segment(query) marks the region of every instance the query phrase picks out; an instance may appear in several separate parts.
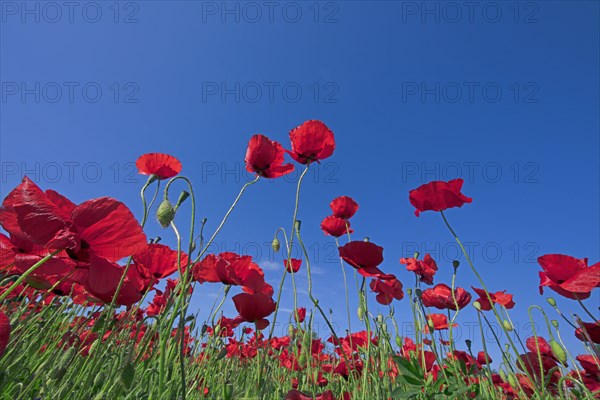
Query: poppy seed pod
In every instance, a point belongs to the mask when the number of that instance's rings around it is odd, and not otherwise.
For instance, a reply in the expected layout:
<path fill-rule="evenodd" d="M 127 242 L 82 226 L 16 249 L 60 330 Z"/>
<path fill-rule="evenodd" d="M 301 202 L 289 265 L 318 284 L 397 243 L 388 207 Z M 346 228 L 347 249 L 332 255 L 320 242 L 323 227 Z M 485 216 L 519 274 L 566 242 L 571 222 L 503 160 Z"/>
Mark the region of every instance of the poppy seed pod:
<path fill-rule="evenodd" d="M 475 309 L 479 311 L 481 310 L 481 305 L 478 301 L 474 301 L 472 304 Z"/>
<path fill-rule="evenodd" d="M 453 260 L 452 265 L 453 263 L 453 267 L 455 270 L 459 267 L 460 263 L 458 260 Z"/>
<path fill-rule="evenodd" d="M 396 336 L 395 339 L 396 344 L 400 347 L 402 347 L 402 340 L 400 336 Z"/>
<path fill-rule="evenodd" d="M 513 330 L 513 326 L 512 325 L 508 320 L 503 320 L 503 327 L 507 330 L 505 331 L 509 331 L 509 332 Z"/>
<path fill-rule="evenodd" d="M 362 321 L 364 317 L 364 311 L 362 307 L 363 306 L 359 306 L 358 311 L 357 309 L 357 313 L 359 320 L 361 320 Z"/>
<path fill-rule="evenodd" d="M 465 343 L 466 345 L 469 350 L 471 350 L 471 346 L 472 344 L 471 340 L 467 339 L 466 338 Z"/>
<path fill-rule="evenodd" d="M 554 328 L 558 329 L 559 325 L 558 321 L 556 320 L 551 320 L 551 324 L 552 324 Z"/>
<path fill-rule="evenodd" d="M 509 375 L 508 376 L 508 383 L 509 383 L 511 387 L 516 388 L 517 386 L 517 381 L 515 376 L 513 375 L 515 374 L 511 374 Z"/>
<path fill-rule="evenodd" d="M 175 210 L 173 206 L 169 200 L 165 198 L 159 206 L 156 214 L 158 221 L 163 228 L 167 228 L 174 218 L 175 214 Z"/>
<path fill-rule="evenodd" d="M 556 302 L 554 298 L 551 297 L 547 298 L 548 305 L 549 303 L 552 307 L 556 307 Z"/>

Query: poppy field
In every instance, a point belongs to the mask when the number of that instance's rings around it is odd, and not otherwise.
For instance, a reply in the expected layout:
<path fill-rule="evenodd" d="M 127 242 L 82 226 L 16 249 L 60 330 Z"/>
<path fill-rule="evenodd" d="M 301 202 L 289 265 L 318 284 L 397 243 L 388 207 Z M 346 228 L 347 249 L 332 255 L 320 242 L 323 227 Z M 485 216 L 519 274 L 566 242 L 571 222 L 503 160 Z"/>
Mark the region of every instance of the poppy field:
<path fill-rule="evenodd" d="M 384 249 L 351 222 L 360 208 L 352 192 L 330 200 L 331 213 L 317 227 L 301 223 L 302 215 L 311 211 L 301 208 L 303 180 L 309 170 L 335 154 L 336 144 L 333 131 L 322 121 L 310 120 L 291 130 L 284 144 L 259 134 L 250 137 L 244 160 L 246 169 L 254 178 L 243 185 L 214 230 L 205 229 L 206 220 L 199 220 L 193 182 L 181 174 L 183 163 L 167 153 L 143 153 L 135 162 L 139 173 L 148 177 L 140 191 L 142 219 L 137 220 L 127 204 L 107 196 L 76 204 L 51 188 L 42 188 L 26 176 L 1 202 L 0 222 L 0 399 L 216 399 L 355 400 L 418 399 L 600 399 L 600 317 L 591 295 L 600 288 L 600 263 L 566 254 L 545 254 L 536 259 L 539 278 L 540 303 L 524 305 L 521 309 L 541 316 L 545 323 L 526 337 L 519 334 L 510 318 L 520 294 L 484 281 L 451 222 L 470 210 L 469 188 L 462 179 L 428 182 L 407 192 L 405 201 L 415 209 L 412 218 L 435 218 L 462 250 L 465 261 L 446 264 L 426 253 L 395 260 L 395 269 L 383 266 Z M 272 248 L 279 258 L 279 281 L 268 281 L 259 261 L 246 254 L 209 251 L 225 224 L 237 225 L 235 210 L 247 191 L 260 189 L 261 181 L 279 179 L 295 171 L 299 172 L 294 195 L 283 207 L 289 208 L 289 220 L 273 233 Z M 335 241 L 345 288 L 343 309 L 332 310 L 314 294 L 310 254 L 301 236 L 305 230 L 319 230 Z M 461 311 L 469 306 L 476 311 L 481 340 L 455 340 L 454 332 L 461 320 Z M 581 311 L 575 315 L 561 311 L 554 297 L 566 299 Z M 492 344 L 483 337 L 484 329 L 494 323 L 502 329 Z M 144 230 L 150 224 L 162 226 L 164 239 L 148 237 Z M 411 319 L 415 335 L 403 335 L 398 326 L 401 320 Z M 202 296 L 207 284 L 220 288 L 217 298 Z M 441 268 L 453 271 L 451 281 L 442 281 L 436 275 Z M 461 284 L 461 276 L 472 275 L 479 285 L 467 287 Z M 276 335 L 277 322 L 289 321 L 287 335 Z M 348 321 L 346 326 L 337 327 L 332 322 L 332 311 Z M 283 298 L 294 302 L 291 314 L 279 308 Z M 192 217 L 187 221 L 174 220 L 183 207 Z M 196 303 L 210 311 L 208 318 L 199 319 Z M 315 321 L 323 321 L 327 334 L 315 333 Z M 225 303 L 233 304 L 238 314 L 223 313 Z M 292 246 L 302 249 L 303 258 L 293 258 Z M 576 337 L 577 346 L 566 346 L 564 337 Z M 298 301 L 300 289 L 308 294 L 309 303 Z M 373 312 L 375 303 L 385 307 L 387 314 Z M 299 275 L 306 277 L 307 287 L 300 287 Z M 400 281 L 398 270 L 413 277 Z M 351 308 L 350 299 L 358 299 L 359 309 Z M 284 284 L 291 281 L 293 290 L 284 290 Z"/>

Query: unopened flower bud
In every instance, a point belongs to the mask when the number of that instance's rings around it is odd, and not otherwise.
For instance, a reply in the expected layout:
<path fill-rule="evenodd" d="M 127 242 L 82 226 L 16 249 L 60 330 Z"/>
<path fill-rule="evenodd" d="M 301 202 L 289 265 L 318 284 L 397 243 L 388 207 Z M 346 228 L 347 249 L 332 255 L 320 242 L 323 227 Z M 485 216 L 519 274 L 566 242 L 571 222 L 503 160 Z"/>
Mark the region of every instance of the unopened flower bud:
<path fill-rule="evenodd" d="M 383 321 L 383 316 L 382 314 L 378 314 L 376 318 L 377 318 L 377 322 L 381 324 Z"/>
<path fill-rule="evenodd" d="M 275 237 L 272 242 L 272 249 L 276 252 L 278 252 L 279 251 L 281 246 L 279 241 L 277 237 Z"/>
<path fill-rule="evenodd" d="M 301 227 L 301 222 L 300 220 L 296 220 L 294 224 L 294 229 L 299 232 Z"/>
<path fill-rule="evenodd" d="M 564 349 L 556 340 L 553 339 L 549 341 L 550 347 L 551 345 L 552 352 L 557 359 L 563 364 L 567 361 L 567 357 L 566 353 Z"/>
<path fill-rule="evenodd" d="M 291 325 L 289 325 L 288 328 L 288 336 L 292 337 L 293 336 L 295 331 L 293 326 Z"/>
<path fill-rule="evenodd" d="M 419 298 L 421 298 L 422 294 L 422 290 L 418 288 L 415 291 L 415 295 Z"/>
<path fill-rule="evenodd" d="M 400 336 L 396 336 L 395 339 L 396 344 L 400 347 L 402 347 L 402 340 Z"/>
<path fill-rule="evenodd" d="M 418 258 L 420 255 L 420 254 L 417 250 L 415 253 L 414 251 L 413 258 L 418 259 Z"/>
<path fill-rule="evenodd" d="M 135 368 L 133 364 L 129 362 L 124 366 L 124 367 L 121 372 L 120 377 L 121 383 L 128 389 L 130 388 L 133 382 L 135 375 Z"/>
<path fill-rule="evenodd" d="M 508 330 L 509 332 L 513 330 L 513 326 L 511 324 L 508 320 L 503 320 L 503 326 L 507 332 Z"/>
<path fill-rule="evenodd" d="M 554 298 L 551 297 L 547 298 L 548 305 L 549 303 L 552 307 L 556 307 L 556 302 Z"/>
<path fill-rule="evenodd" d="M 514 375 L 513 374 L 509 374 L 508 377 L 508 382 L 512 388 L 513 387 L 516 388 L 517 386 L 517 381 Z"/>
<path fill-rule="evenodd" d="M 412 288 L 407 288 L 407 293 L 410 297 L 411 296 L 413 291 L 412 292 Z"/>
<path fill-rule="evenodd" d="M 559 328 L 559 324 L 557 320 L 551 320 L 551 323 L 553 327 L 557 329 Z"/>
<path fill-rule="evenodd" d="M 358 311 L 357 309 L 357 313 L 359 320 L 361 320 L 362 321 L 364 317 L 364 311 L 362 307 L 363 306 L 359 306 Z"/>
<path fill-rule="evenodd" d="M 171 203 L 168 199 L 164 199 L 159 206 L 156 215 L 158 220 L 160 224 L 163 228 L 167 228 L 174 218 L 175 214 L 175 209 Z"/>
<path fill-rule="evenodd" d="M 471 346 L 472 344 L 471 340 L 467 339 L 466 338 L 465 342 L 468 349 L 471 350 Z"/>
<path fill-rule="evenodd" d="M 479 311 L 481 310 L 481 305 L 478 301 L 474 301 L 472 304 L 475 309 Z"/>
<path fill-rule="evenodd" d="M 455 270 L 459 267 L 460 263 L 458 260 L 453 260 L 452 265 L 453 263 L 453 267 Z"/>
<path fill-rule="evenodd" d="M 177 209 L 190 195 L 191 194 L 184 190 L 183 190 L 180 195 L 178 200 L 175 206 L 175 209 Z"/>
<path fill-rule="evenodd" d="M 428 326 L 431 331 L 435 330 L 435 325 L 433 321 L 431 320 L 433 319 L 428 319 L 427 322 Z"/>

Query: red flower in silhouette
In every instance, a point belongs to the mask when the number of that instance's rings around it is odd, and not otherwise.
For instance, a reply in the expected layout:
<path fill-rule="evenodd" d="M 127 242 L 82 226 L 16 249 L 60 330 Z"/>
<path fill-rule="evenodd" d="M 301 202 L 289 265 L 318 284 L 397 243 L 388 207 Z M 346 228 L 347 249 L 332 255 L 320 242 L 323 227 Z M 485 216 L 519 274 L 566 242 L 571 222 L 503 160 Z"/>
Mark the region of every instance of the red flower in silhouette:
<path fill-rule="evenodd" d="M 150 153 L 140 156 L 136 161 L 136 165 L 140 174 L 147 175 L 155 175 L 161 179 L 167 179 L 175 176 L 180 173 L 182 166 L 181 162 L 171 155 L 160 153 Z"/>
<path fill-rule="evenodd" d="M 265 318 L 275 311 L 276 303 L 272 300 L 271 296 L 263 293 L 247 294 L 249 293 L 241 293 L 232 298 L 241 320 L 257 324 L 257 329 L 261 330 L 266 328 L 269 324 L 269 321 Z"/>
<path fill-rule="evenodd" d="M 339 237 L 344 235 L 348 233 L 353 233 L 353 231 L 350 227 L 349 221 L 335 216 L 327 216 L 321 223 L 321 228 L 325 234 L 335 237 Z"/>
<path fill-rule="evenodd" d="M 344 219 L 348 219 L 352 217 L 356 212 L 360 206 L 353 199 L 347 196 L 340 196 L 331 201 L 330 206 L 333 212 L 333 216 Z"/>
<path fill-rule="evenodd" d="M 284 261 L 286 270 L 291 273 L 291 272 L 296 273 L 298 272 L 301 266 L 302 260 L 300 259 L 291 258 L 289 264 L 287 259 Z"/>
<path fill-rule="evenodd" d="M 405 264 L 408 271 L 411 271 L 420 276 L 420 281 L 429 285 L 433 284 L 433 278 L 438 269 L 437 265 L 431 256 L 427 253 L 422 261 L 415 258 L 401 258 L 400 261 L 401 264 Z"/>
<path fill-rule="evenodd" d="M 323 122 L 316 120 L 309 120 L 290 131 L 289 135 L 292 145 L 292 151 L 287 151 L 293 159 L 302 164 L 308 164 L 314 161 L 322 160 L 331 156 L 335 148 L 335 142 L 333 133 Z"/>
<path fill-rule="evenodd" d="M 444 284 L 439 284 L 431 288 L 423 291 L 421 296 L 424 306 L 429 307 L 434 307 L 440 309 L 445 309 L 456 310 L 456 304 L 457 303 L 460 310 L 469 304 L 472 295 L 462 288 L 455 288 L 453 298 L 452 290 L 450 287 Z M 457 299 L 455 303 L 454 299 Z"/>
<path fill-rule="evenodd" d="M 582 321 L 581 324 L 585 330 L 585 334 L 581 327 L 575 330 L 575 335 L 579 340 L 587 342 L 586 332 L 593 343 L 600 344 L 600 320 L 596 322 L 587 323 Z"/>
<path fill-rule="evenodd" d="M 11 328 L 10 321 L 8 317 L 0 310 L 0 356 L 2 356 L 8 344 L 10 338 Z"/>
<path fill-rule="evenodd" d="M 420 212 L 431 210 L 434 211 L 441 211 L 455 207 L 462 207 L 463 204 L 472 202 L 472 199 L 462 194 L 461 189 L 464 182 L 462 179 L 455 179 L 448 182 L 442 181 L 433 181 L 426 184 L 422 185 L 416 189 L 410 191 L 409 196 L 410 203 L 416 208 L 415 215 L 419 216 Z"/>
<path fill-rule="evenodd" d="M 395 275 L 385 275 L 377 266 L 383 262 L 383 248 L 371 242 L 359 241 L 352 241 L 343 246 L 338 248 L 340 257 L 350 265 L 355 268 L 362 275 L 366 277 L 376 277 L 382 279 L 394 279 Z"/>
<path fill-rule="evenodd" d="M 389 279 L 375 279 L 371 281 L 370 285 L 372 292 L 378 293 L 376 297 L 377 302 L 383 305 L 387 305 L 391 303 L 393 299 L 401 300 L 404 296 L 403 291 L 403 286 L 401 282 L 395 278 Z"/>
<path fill-rule="evenodd" d="M 276 178 L 292 172 L 295 167 L 291 164 L 284 164 L 284 150 L 279 142 L 273 141 L 264 135 L 258 134 L 251 137 L 248 146 L 245 159 L 246 166 L 246 170 L 267 178 Z"/>
<path fill-rule="evenodd" d="M 588 267 L 587 262 L 587 258 L 583 259 L 578 259 L 567 255 L 557 254 L 549 254 L 538 257 L 538 262 L 544 271 L 539 272 L 540 280 L 540 293 L 543 294 L 543 287 L 546 286 L 563 296 L 572 299 L 584 299 L 589 297 L 592 290 L 597 287 L 600 287 L 600 262 Z"/>
<path fill-rule="evenodd" d="M 515 304 L 513 300 L 513 295 L 506 293 L 506 290 L 493 293 L 489 293 L 489 296 L 493 302 L 501 305 L 508 309 L 514 308 Z M 480 309 L 486 311 L 491 310 L 492 306 L 489 300 L 485 290 L 472 287 L 479 297 L 476 301 L 480 304 Z"/>

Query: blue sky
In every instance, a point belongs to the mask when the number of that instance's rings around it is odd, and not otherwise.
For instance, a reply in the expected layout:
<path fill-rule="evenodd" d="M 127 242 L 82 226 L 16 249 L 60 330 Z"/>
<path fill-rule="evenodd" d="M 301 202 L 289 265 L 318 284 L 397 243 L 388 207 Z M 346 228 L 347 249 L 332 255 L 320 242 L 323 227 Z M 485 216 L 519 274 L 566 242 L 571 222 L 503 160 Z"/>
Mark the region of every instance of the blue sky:
<path fill-rule="evenodd" d="M 0 35 L 1 127 L 0 151 L 2 199 L 26 173 L 45 189 L 54 188 L 77 202 L 101 196 L 117 197 L 140 216 L 139 190 L 145 180 L 134 173 L 133 161 L 144 152 L 167 152 L 179 158 L 198 195 L 198 218 L 208 217 L 207 232 L 213 231 L 243 184 L 251 178 L 242 168 L 246 146 L 251 134 L 263 133 L 289 147 L 287 132 L 307 119 L 322 119 L 335 133 L 337 148 L 332 157 L 310 172 L 302 188 L 300 211 L 304 239 L 310 249 L 316 297 L 334 312 L 334 322 L 342 329 L 346 323 L 340 267 L 332 241 L 319 230 L 320 220 L 329 214 L 328 201 L 339 195 L 351 195 L 361 206 L 352 222 L 356 240 L 366 236 L 385 248 L 383 268 L 411 286 L 414 279 L 397 261 L 417 250 L 431 253 L 441 267 L 435 281 L 449 283 L 453 258 L 462 260 L 457 283 L 466 288 L 477 284 L 438 214 L 425 213 L 417 219 L 408 200 L 408 191 L 430 180 L 464 177 L 464 191 L 474 202 L 446 215 L 472 252 L 474 261 L 491 290 L 510 290 L 517 304 L 512 316 L 524 337 L 529 336 L 527 305 L 547 303 L 539 294 L 537 256 L 548 253 L 564 253 L 596 262 L 600 259 L 599 208 L 599 6 L 597 2 L 475 2 L 471 9 L 460 2 L 281 2 L 277 4 L 191 1 L 80 2 L 71 9 L 59 2 L 2 2 Z M 250 188 L 216 242 L 216 249 L 251 253 L 265 269 L 270 284 L 279 285 L 282 254 L 270 254 L 269 244 L 277 227 L 289 229 L 297 174 L 271 182 L 262 181 Z M 211 306 L 218 287 L 206 285 L 198 289 L 194 302 L 203 316 Z M 462 340 L 470 336 L 478 349 L 480 340 L 468 324 L 477 320 L 469 307 L 462 316 Z M 146 232 L 172 245 L 174 236 L 151 221 Z M 412 320 L 406 298 L 395 306 L 399 324 Z M 584 314 L 575 302 L 556 297 L 563 312 Z M 286 291 L 281 307 L 291 309 L 291 291 Z M 298 287 L 306 291 L 305 273 L 298 276 Z M 572 346 L 571 330 L 563 326 L 563 336 Z M 592 309 L 600 302 L 597 292 L 588 302 Z M 179 225 L 188 224 L 186 210 L 177 219 Z M 226 303 L 225 315 L 234 316 L 233 304 Z M 310 305 L 301 292 L 300 305 Z"/>

